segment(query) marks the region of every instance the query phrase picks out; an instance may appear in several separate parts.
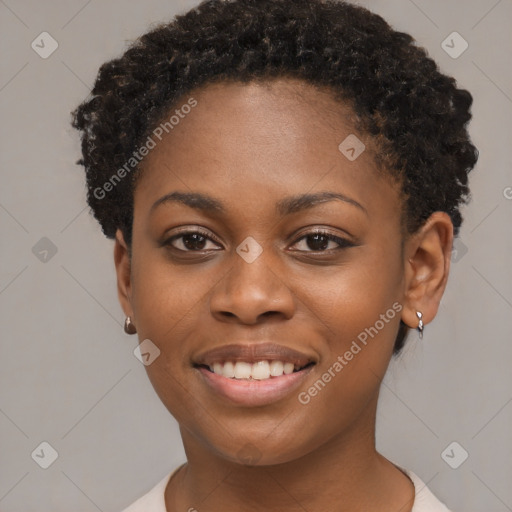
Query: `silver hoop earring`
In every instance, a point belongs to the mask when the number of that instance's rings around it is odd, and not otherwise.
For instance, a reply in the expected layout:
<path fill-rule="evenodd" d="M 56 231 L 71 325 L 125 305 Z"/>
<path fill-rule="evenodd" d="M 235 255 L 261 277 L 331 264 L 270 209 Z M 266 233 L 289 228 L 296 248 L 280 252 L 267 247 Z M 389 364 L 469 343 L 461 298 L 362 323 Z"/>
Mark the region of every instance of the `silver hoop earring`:
<path fill-rule="evenodd" d="M 422 313 L 418 311 L 416 311 L 416 314 L 419 320 L 418 326 L 417 329 L 419 332 L 419 338 L 422 339 L 423 337 L 423 333 L 424 325 L 422 319 Z"/>
<path fill-rule="evenodd" d="M 131 318 L 130 316 L 127 316 L 125 320 L 124 326 L 124 330 L 126 334 L 132 335 L 136 333 L 137 331 L 135 325 L 132 323 Z"/>

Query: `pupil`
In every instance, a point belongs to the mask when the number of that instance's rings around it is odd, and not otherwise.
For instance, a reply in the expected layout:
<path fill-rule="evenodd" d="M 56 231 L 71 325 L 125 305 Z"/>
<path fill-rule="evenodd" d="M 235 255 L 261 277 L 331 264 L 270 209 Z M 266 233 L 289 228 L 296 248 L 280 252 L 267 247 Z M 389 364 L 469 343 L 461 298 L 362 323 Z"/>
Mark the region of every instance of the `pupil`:
<path fill-rule="evenodd" d="M 309 238 L 308 245 L 309 248 L 315 251 L 320 251 L 318 250 L 324 249 L 328 246 L 329 240 L 325 235 L 317 234 L 313 235 L 311 235 L 307 238 Z M 318 240 L 323 239 L 323 243 Z M 309 242 L 312 241 L 312 243 Z"/>
<path fill-rule="evenodd" d="M 193 249 L 200 250 L 205 247 L 204 246 L 205 242 L 205 237 L 199 234 L 191 234 L 184 236 L 183 241 L 184 245 L 189 249 Z M 188 243 L 186 242 L 192 239 L 192 243 Z"/>
<path fill-rule="evenodd" d="M 320 251 L 326 249 L 330 240 L 325 235 L 317 234 L 308 236 L 308 247 L 315 251 Z M 193 249 L 200 250 L 204 248 L 205 241 L 205 237 L 199 234 L 191 234 L 184 236 L 183 241 L 185 246 L 189 249 Z"/>

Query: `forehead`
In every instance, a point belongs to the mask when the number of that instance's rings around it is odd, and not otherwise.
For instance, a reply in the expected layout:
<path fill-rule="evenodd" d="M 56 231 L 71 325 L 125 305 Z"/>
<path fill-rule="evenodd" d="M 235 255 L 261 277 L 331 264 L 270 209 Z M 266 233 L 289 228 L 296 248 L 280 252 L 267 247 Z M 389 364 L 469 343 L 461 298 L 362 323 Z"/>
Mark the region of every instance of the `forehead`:
<path fill-rule="evenodd" d="M 396 191 L 376 168 L 371 153 L 372 141 L 355 130 L 357 116 L 349 106 L 336 100 L 328 89 L 319 88 L 296 79 L 279 79 L 268 82 L 253 82 L 249 83 L 225 82 L 208 85 L 183 96 L 175 105 L 166 119 L 174 118 L 172 127 L 168 124 L 159 137 L 154 136 L 155 146 L 143 161 L 142 174 L 135 191 L 135 203 L 146 208 L 161 195 L 175 190 L 188 191 L 202 191 L 225 199 L 226 204 L 233 204 L 244 200 L 261 203 L 264 197 L 276 201 L 283 195 L 329 189 L 359 197 L 364 202 L 371 203 Z M 353 162 L 340 149 L 340 144 L 347 139 L 367 147 Z M 196 104 L 190 109 L 182 106 Z"/>

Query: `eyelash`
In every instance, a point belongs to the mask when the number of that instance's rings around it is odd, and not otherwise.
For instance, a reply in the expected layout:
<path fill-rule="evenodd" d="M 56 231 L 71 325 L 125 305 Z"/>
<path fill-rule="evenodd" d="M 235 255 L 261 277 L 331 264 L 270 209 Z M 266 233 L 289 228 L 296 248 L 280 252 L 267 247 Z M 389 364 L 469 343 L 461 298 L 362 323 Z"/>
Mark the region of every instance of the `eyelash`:
<path fill-rule="evenodd" d="M 330 241 L 335 241 L 340 247 L 333 249 L 329 249 L 321 251 L 299 251 L 297 252 L 314 253 L 329 253 L 333 251 L 341 250 L 347 248 L 354 247 L 356 244 L 344 238 L 336 236 L 322 229 L 316 229 L 304 234 L 292 244 L 295 245 L 302 240 L 312 236 L 325 236 Z M 197 229 L 183 231 L 165 240 L 162 244 L 162 246 L 166 246 L 177 251 L 189 253 L 199 253 L 203 251 L 199 250 L 195 251 L 193 250 L 185 250 L 176 248 L 172 244 L 173 241 L 189 235 L 197 234 L 213 242 L 220 244 L 221 243 L 216 240 L 208 233 L 200 229 L 196 228 Z"/>

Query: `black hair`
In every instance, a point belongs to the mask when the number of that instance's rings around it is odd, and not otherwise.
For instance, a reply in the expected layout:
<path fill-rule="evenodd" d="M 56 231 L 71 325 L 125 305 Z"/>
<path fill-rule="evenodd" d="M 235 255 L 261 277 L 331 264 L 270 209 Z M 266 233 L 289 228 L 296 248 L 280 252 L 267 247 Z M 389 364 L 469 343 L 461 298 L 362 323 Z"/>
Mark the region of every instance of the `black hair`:
<path fill-rule="evenodd" d="M 181 97 L 195 89 L 213 82 L 267 80 L 280 77 L 298 78 L 311 84 L 329 88 L 334 96 L 349 104 L 357 116 L 359 131 L 369 135 L 379 150 L 372 153 L 378 166 L 401 183 L 403 216 L 406 234 L 415 233 L 435 210 L 448 212 L 457 237 L 462 220 L 459 207 L 469 200 L 468 175 L 478 159 L 478 152 L 471 142 L 466 127 L 471 117 L 472 96 L 468 91 L 457 87 L 455 79 L 440 72 L 437 65 L 409 34 L 396 31 L 381 17 L 362 7 L 336 0 L 205 0 L 197 7 L 165 24 L 158 25 L 132 43 L 122 56 L 104 63 L 99 70 L 91 95 L 73 113 L 73 126 L 82 132 L 82 158 L 77 162 L 85 167 L 88 191 L 88 203 L 106 236 L 113 239 L 119 227 L 130 247 L 133 216 L 133 193 L 139 162 L 133 155 Z M 398 355 L 404 344 L 409 328 L 401 321 L 393 352 Z"/>

